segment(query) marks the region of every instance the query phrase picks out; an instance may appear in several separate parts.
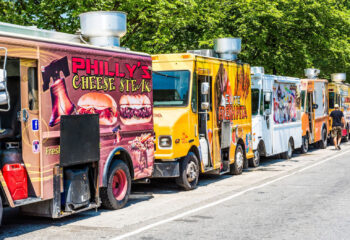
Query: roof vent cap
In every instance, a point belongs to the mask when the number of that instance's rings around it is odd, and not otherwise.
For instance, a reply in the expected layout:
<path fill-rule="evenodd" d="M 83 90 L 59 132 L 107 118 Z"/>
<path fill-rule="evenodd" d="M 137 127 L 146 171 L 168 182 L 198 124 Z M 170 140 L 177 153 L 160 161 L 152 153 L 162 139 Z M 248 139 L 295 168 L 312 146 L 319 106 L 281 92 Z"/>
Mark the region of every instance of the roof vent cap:
<path fill-rule="evenodd" d="M 346 79 L 346 73 L 333 73 L 335 74 L 331 74 L 331 80 L 334 82 L 344 82 Z"/>
<path fill-rule="evenodd" d="M 308 68 L 304 70 L 305 72 L 305 76 L 310 79 L 316 79 L 318 76 L 320 72 L 320 70 L 318 69 L 312 68 Z"/>
<path fill-rule="evenodd" d="M 85 37 L 89 38 L 90 44 L 103 47 L 120 47 L 120 38 L 126 34 L 127 28 L 126 24 L 127 14 L 123 12 L 115 11 L 94 11 L 90 12 L 83 13 L 79 15 L 80 18 L 81 34 Z"/>
<path fill-rule="evenodd" d="M 214 40 L 214 51 L 218 54 L 220 58 L 227 60 L 237 60 L 237 53 L 238 55 L 241 51 L 241 39 L 239 38 L 220 38 Z"/>
<path fill-rule="evenodd" d="M 262 74 L 266 73 L 264 71 L 264 67 L 258 66 L 253 66 L 255 67 L 251 67 L 251 73 L 252 75 L 257 74 Z"/>

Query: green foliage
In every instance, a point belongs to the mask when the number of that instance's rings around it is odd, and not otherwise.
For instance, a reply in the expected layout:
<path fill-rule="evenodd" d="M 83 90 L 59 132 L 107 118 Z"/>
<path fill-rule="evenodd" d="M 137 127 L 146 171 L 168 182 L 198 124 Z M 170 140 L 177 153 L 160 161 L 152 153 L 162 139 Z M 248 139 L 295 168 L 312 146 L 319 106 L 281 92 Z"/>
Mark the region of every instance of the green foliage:
<path fill-rule="evenodd" d="M 183 52 L 189 49 L 211 48 L 213 44 L 212 40 L 218 37 L 240 37 L 243 41 L 240 59 L 253 65 L 265 66 L 266 72 L 270 73 L 303 77 L 303 68 L 312 67 L 320 68 L 323 76 L 328 78 L 332 72 L 347 72 L 350 77 L 350 1 L 346 0 L 199 0 L 54 0 L 1 0 L 0 5 L 0 21 L 24 25 L 36 25 L 41 28 L 73 33 L 79 28 L 79 14 L 88 11 L 102 10 L 107 11 L 123 11 L 128 13 L 128 33 L 122 40 L 122 45 L 127 46 L 134 50 L 155 53 Z"/>

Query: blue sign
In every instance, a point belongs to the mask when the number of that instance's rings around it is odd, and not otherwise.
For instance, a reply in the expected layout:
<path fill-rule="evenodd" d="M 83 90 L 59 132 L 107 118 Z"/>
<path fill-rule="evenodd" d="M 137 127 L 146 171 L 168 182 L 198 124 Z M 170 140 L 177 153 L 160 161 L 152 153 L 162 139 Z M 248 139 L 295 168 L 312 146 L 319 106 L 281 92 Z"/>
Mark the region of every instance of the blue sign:
<path fill-rule="evenodd" d="M 32 130 L 34 131 L 38 131 L 39 129 L 39 123 L 38 119 L 32 119 Z"/>

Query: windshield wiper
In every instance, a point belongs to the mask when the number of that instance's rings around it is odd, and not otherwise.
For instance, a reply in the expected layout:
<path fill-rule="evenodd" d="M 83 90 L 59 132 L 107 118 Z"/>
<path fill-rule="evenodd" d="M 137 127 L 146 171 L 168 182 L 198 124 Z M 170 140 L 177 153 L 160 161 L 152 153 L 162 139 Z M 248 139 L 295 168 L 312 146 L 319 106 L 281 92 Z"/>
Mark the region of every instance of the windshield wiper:
<path fill-rule="evenodd" d="M 172 78 L 180 79 L 180 77 L 173 76 L 162 73 L 161 72 L 153 71 L 153 73 L 163 76 L 167 77 Z"/>

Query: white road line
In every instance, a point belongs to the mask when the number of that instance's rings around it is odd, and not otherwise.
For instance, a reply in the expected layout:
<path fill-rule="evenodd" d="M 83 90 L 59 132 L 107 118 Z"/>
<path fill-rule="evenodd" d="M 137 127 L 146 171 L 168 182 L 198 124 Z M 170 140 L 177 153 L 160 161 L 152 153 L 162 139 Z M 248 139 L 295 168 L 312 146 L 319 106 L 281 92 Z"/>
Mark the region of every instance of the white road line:
<path fill-rule="evenodd" d="M 166 219 L 150 224 L 138 229 L 124 234 L 111 239 L 109 240 L 120 240 L 140 233 L 150 229 L 164 224 L 173 221 L 200 211 L 204 209 L 212 207 L 235 198 L 244 194 L 251 191 L 261 188 L 276 182 L 288 177 L 304 171 L 319 165 L 350 152 L 350 150 L 341 153 L 320 161 L 291 173 L 280 177 L 270 181 L 264 183 L 244 190 L 219 200 L 202 206 L 182 213 Z"/>

